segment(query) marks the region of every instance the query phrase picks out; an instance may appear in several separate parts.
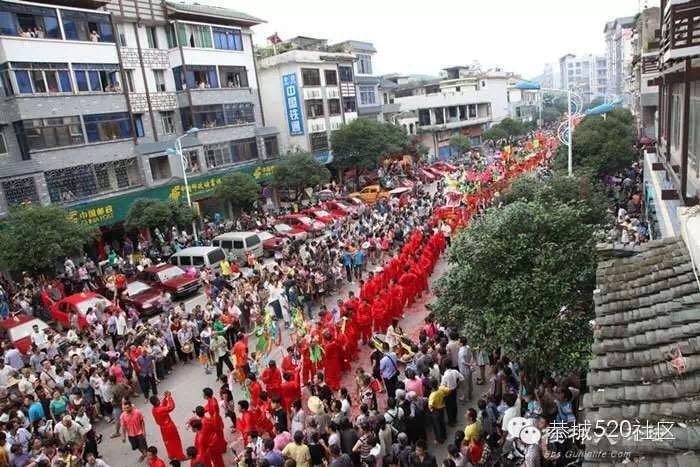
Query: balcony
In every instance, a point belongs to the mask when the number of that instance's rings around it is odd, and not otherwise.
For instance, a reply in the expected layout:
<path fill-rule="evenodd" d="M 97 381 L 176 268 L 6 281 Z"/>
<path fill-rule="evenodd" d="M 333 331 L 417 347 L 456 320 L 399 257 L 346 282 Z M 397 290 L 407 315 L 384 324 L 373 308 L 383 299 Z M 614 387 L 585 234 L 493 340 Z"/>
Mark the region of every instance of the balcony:
<path fill-rule="evenodd" d="M 462 120 L 455 120 L 440 124 L 438 123 L 434 124 L 422 125 L 417 126 L 420 132 L 429 132 L 442 130 L 446 130 L 465 127 L 469 126 L 478 125 L 490 122 L 492 119 L 491 115 L 487 116 Z"/>
<path fill-rule="evenodd" d="M 672 61 L 700 54 L 700 4 L 695 1 L 690 1 L 683 3 L 669 1 L 666 6 L 663 17 L 660 45 L 660 54 L 662 67 Z"/>
<path fill-rule="evenodd" d="M 254 91 L 250 88 L 246 87 L 223 87 L 219 88 L 192 88 L 190 91 L 193 106 L 218 104 L 225 103 L 236 103 L 255 102 L 256 98 Z M 185 91 L 177 91 L 178 106 L 182 107 L 189 106 L 189 99 Z"/>
<path fill-rule="evenodd" d="M 659 59 L 657 53 L 649 53 L 643 55 L 641 62 L 641 69 L 643 75 L 656 74 L 659 72 Z"/>
<path fill-rule="evenodd" d="M 393 103 L 386 103 L 382 105 L 382 112 L 385 113 L 398 113 L 400 110 L 400 105 L 397 101 Z"/>
<path fill-rule="evenodd" d="M 77 113 L 84 114 L 91 114 L 117 112 L 127 112 L 127 103 L 123 93 L 94 92 L 96 93 L 63 93 L 21 94 L 13 96 L 6 101 L 5 111 L 12 113 L 12 120 L 22 120 L 70 115 Z"/>

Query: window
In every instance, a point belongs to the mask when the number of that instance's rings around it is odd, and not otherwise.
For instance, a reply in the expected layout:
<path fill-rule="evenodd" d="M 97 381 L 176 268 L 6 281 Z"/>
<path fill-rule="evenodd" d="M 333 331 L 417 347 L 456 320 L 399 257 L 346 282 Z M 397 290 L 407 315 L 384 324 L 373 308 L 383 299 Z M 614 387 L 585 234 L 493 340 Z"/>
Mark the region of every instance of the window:
<path fill-rule="evenodd" d="M 248 79 L 246 67 L 241 67 L 219 66 L 220 82 L 222 87 L 236 88 L 243 87 L 248 87 Z"/>
<path fill-rule="evenodd" d="M 354 97 L 343 97 L 343 112 L 346 113 L 356 112 L 356 101 Z"/>
<path fill-rule="evenodd" d="M 90 115 L 84 116 L 85 128 L 87 136 L 88 142 L 99 142 L 126 139 L 133 136 L 131 122 L 128 113 L 123 112 L 121 113 L 114 113 Z"/>
<path fill-rule="evenodd" d="M 62 10 L 61 14 L 66 40 L 72 40 L 98 42 L 114 42 L 114 36 L 109 16 L 101 14 L 69 10 Z"/>
<path fill-rule="evenodd" d="M 318 69 L 314 69 L 302 68 L 302 80 L 303 86 L 321 86 L 320 77 L 320 72 Z"/>
<path fill-rule="evenodd" d="M 200 171 L 199 164 L 199 154 L 197 150 L 191 150 L 186 152 L 185 150 L 184 155 L 188 164 L 186 168 L 189 173 L 196 173 Z"/>
<path fill-rule="evenodd" d="M 331 116 L 335 115 L 339 115 L 341 113 L 340 100 L 338 99 L 329 99 L 328 102 L 328 114 Z"/>
<path fill-rule="evenodd" d="M 171 178 L 172 176 L 169 159 L 168 155 L 162 155 L 164 156 L 153 157 L 149 159 L 149 164 L 153 180 L 162 180 Z"/>
<path fill-rule="evenodd" d="M 279 157 L 279 150 L 278 141 L 276 136 L 271 137 L 265 137 L 264 139 L 265 149 L 265 153 L 267 157 Z"/>
<path fill-rule="evenodd" d="M 178 31 L 178 36 L 179 44 L 184 47 L 203 48 L 213 48 L 211 32 L 211 28 L 208 26 L 204 26 L 180 23 L 177 25 Z"/>
<path fill-rule="evenodd" d="M 313 118 L 320 117 L 324 116 L 323 101 L 320 99 L 310 99 L 305 101 L 306 110 L 306 114 L 307 118 Z"/>
<path fill-rule="evenodd" d="M 5 134 L 0 127 L 0 155 L 6 155 L 8 152 L 5 138 Z"/>
<path fill-rule="evenodd" d="M 125 25 L 120 23 L 121 24 L 117 24 L 117 32 L 119 41 L 119 45 L 122 47 L 128 47 L 126 38 Z"/>
<path fill-rule="evenodd" d="M 174 111 L 160 111 L 160 115 L 162 130 L 163 134 L 172 134 L 175 132 L 174 115 Z"/>
<path fill-rule="evenodd" d="M 700 164 L 697 163 L 700 161 L 700 81 L 691 82 L 690 98 L 689 121 L 690 122 L 688 138 L 688 157 L 690 162 L 692 160 L 695 167 L 695 176 L 696 178 L 700 177 Z"/>
<path fill-rule="evenodd" d="M 253 103 L 235 103 L 231 104 L 224 104 L 225 123 L 228 125 L 237 125 L 255 123 L 254 108 Z"/>
<path fill-rule="evenodd" d="M 670 144 L 673 149 L 680 150 L 680 141 L 682 120 L 681 115 L 681 102 L 682 98 L 681 85 L 678 84 L 673 86 L 671 101 L 671 139 Z"/>
<path fill-rule="evenodd" d="M 419 125 L 424 126 L 431 125 L 430 109 L 419 109 L 418 114 L 418 120 Z"/>
<path fill-rule="evenodd" d="M 197 65 L 188 65 L 186 73 L 183 71 L 183 67 L 174 67 L 173 72 L 176 85 L 176 90 L 193 89 L 219 88 L 217 72 L 215 66 Z"/>
<path fill-rule="evenodd" d="M 248 139 L 210 145 L 205 145 L 204 149 L 207 166 L 210 169 L 247 161 L 257 159 L 257 146 L 255 138 Z"/>
<path fill-rule="evenodd" d="M 124 74 L 126 81 L 127 88 L 126 86 L 126 88 L 129 93 L 134 93 L 135 91 L 134 81 L 133 76 L 133 70 L 129 69 L 125 70 L 124 69 Z M 117 83 L 113 86 L 118 89 L 118 83 Z"/>
<path fill-rule="evenodd" d="M 194 120 L 191 122 L 189 116 L 189 109 L 183 109 L 183 123 L 186 128 L 194 127 L 201 128 L 211 128 L 228 125 L 237 125 L 255 123 L 254 107 L 252 103 L 234 103 L 232 104 L 219 104 L 203 106 L 196 106 L 192 108 L 192 112 Z"/>
<path fill-rule="evenodd" d="M 80 119 L 77 115 L 72 117 L 64 117 L 40 119 L 27 120 L 20 122 L 16 122 L 15 129 L 19 141 L 21 139 L 20 146 L 26 145 L 27 150 L 46 149 L 81 144 L 85 142 Z"/>
<path fill-rule="evenodd" d="M 337 74 L 335 70 L 324 70 L 324 72 L 325 84 L 328 86 L 333 85 L 337 85 L 338 81 Z"/>
<path fill-rule="evenodd" d="M 17 36 L 31 38 L 44 38 L 61 39 L 61 35 L 55 10 L 31 5 L 20 4 L 2 3 L 2 10 L 0 13 L 0 35 Z"/>
<path fill-rule="evenodd" d="M 359 86 L 360 102 L 361 105 L 372 105 L 376 104 L 376 94 L 375 90 L 373 86 Z"/>
<path fill-rule="evenodd" d="M 23 178 L 8 180 L 2 182 L 2 189 L 8 206 L 13 206 L 25 203 L 39 203 L 39 197 L 36 188 L 35 180 L 32 176 Z"/>
<path fill-rule="evenodd" d="M 329 149 L 328 138 L 326 132 L 321 132 L 317 133 L 310 133 L 311 152 L 315 152 L 322 151 Z"/>
<path fill-rule="evenodd" d="M 153 26 L 151 27 L 147 27 L 145 28 L 147 40 L 148 48 L 155 49 L 159 48 L 158 45 L 157 32 L 157 28 Z"/>
<path fill-rule="evenodd" d="M 131 158 L 96 164 L 88 164 L 47 171 L 44 174 L 51 201 L 55 203 L 62 202 L 70 202 L 90 197 L 102 193 L 107 193 L 140 185 L 143 183 L 136 158 Z"/>
<path fill-rule="evenodd" d="M 92 64 L 74 63 L 72 66 L 77 89 L 78 92 L 121 92 L 119 69 L 117 64 Z"/>
<path fill-rule="evenodd" d="M 371 75 L 372 73 L 371 59 L 371 55 L 363 54 L 357 54 L 357 66 L 358 74 L 366 74 Z"/>
<path fill-rule="evenodd" d="M 153 71 L 155 84 L 157 93 L 158 92 L 165 92 L 166 90 L 165 75 L 164 70 L 154 69 Z"/>
<path fill-rule="evenodd" d="M 353 82 L 353 76 L 352 67 L 348 66 L 339 66 L 338 68 L 338 72 L 340 80 L 340 82 Z"/>
<path fill-rule="evenodd" d="M 212 30 L 214 41 L 214 48 L 225 50 L 233 50 L 242 51 L 243 47 L 242 34 L 240 30 L 236 29 L 227 29 L 214 27 Z"/>
<path fill-rule="evenodd" d="M 166 33 L 168 48 L 171 49 L 177 47 L 177 37 L 175 32 L 175 28 L 174 24 L 168 24 L 166 27 Z"/>
<path fill-rule="evenodd" d="M 9 80 L 6 85 L 13 85 L 9 78 L 10 74 L 14 74 L 16 86 L 14 89 L 11 87 L 7 89 L 13 94 L 35 94 L 68 92 L 72 92 L 72 88 L 67 63 L 41 63 L 11 62 L 7 77 L 5 79 Z"/>

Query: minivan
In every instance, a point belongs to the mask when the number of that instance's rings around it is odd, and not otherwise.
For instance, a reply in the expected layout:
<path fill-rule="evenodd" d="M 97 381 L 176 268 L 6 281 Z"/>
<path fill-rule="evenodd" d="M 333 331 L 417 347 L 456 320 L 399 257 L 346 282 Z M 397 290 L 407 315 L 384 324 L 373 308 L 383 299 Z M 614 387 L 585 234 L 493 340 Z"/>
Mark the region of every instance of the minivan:
<path fill-rule="evenodd" d="M 200 269 L 206 266 L 215 271 L 220 271 L 220 262 L 225 259 L 225 253 L 221 248 L 211 246 L 207 247 L 193 247 L 185 248 L 174 254 L 170 257 L 169 262 L 186 270 L 193 267 Z"/>
<path fill-rule="evenodd" d="M 228 232 L 215 237 L 212 242 L 213 246 L 222 248 L 225 251 L 234 256 L 240 265 L 245 264 L 247 253 L 251 251 L 256 259 L 262 257 L 264 253 L 263 244 L 256 232 Z"/>

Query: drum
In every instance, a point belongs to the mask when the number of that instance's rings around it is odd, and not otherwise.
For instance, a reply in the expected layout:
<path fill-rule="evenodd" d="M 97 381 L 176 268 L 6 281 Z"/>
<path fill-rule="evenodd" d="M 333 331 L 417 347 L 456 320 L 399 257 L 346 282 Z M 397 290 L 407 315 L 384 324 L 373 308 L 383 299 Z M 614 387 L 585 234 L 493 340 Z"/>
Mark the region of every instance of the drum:
<path fill-rule="evenodd" d="M 192 343 L 190 342 L 185 342 L 181 347 L 181 351 L 186 354 L 192 353 L 194 351 L 194 347 Z"/>

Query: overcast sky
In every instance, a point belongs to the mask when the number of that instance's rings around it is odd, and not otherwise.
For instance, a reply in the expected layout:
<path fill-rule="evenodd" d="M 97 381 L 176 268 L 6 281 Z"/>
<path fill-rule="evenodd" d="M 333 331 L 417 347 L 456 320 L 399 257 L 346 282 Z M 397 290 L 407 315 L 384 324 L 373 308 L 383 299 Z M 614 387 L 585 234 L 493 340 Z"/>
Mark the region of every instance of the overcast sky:
<path fill-rule="evenodd" d="M 658 6 L 659 0 L 406 0 L 352 0 L 348 1 L 318 0 L 196 0 L 200 2 L 231 8 L 264 19 L 268 23 L 253 27 L 255 44 L 263 44 L 266 37 L 276 31 L 283 40 L 298 35 L 326 38 L 333 42 L 351 39 L 373 42 L 378 52 L 374 62 L 375 73 L 412 73 L 436 75 L 442 67 L 480 61 L 483 67 L 498 65 L 531 78 L 541 73 L 545 62 L 554 62 L 567 52 L 604 54 L 603 29 L 606 21 L 623 16 L 634 16 L 642 6 Z"/>

